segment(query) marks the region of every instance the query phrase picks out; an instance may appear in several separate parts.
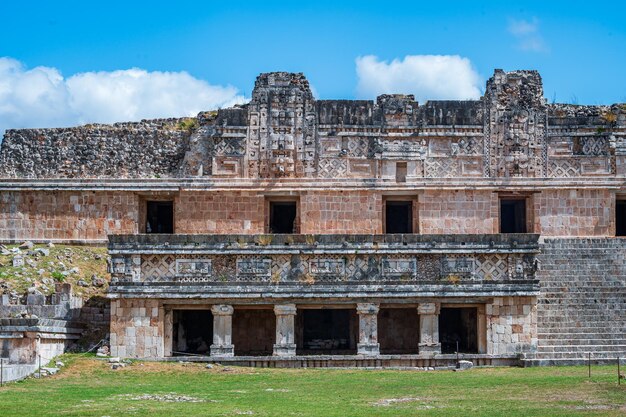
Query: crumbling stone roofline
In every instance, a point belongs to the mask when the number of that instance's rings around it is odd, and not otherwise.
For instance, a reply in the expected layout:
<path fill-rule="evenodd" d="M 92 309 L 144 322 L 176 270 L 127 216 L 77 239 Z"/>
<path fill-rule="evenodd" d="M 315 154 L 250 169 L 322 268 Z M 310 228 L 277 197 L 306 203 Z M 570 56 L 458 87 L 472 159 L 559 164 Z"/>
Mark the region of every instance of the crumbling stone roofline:
<path fill-rule="evenodd" d="M 596 106 L 548 105 L 544 97 L 541 78 L 537 71 L 496 71 L 487 83 L 484 96 L 474 101 L 428 101 L 420 106 L 411 94 L 384 94 L 374 100 L 315 100 L 304 74 L 280 72 L 262 74 L 257 78 L 251 101 L 245 105 L 199 114 L 196 118 L 145 120 L 141 122 L 83 126 L 72 128 L 8 130 L 0 150 L 0 177 L 7 178 L 212 178 L 380 178 L 389 175 L 398 159 L 410 163 L 408 178 L 462 177 L 540 177 L 614 175 L 612 155 L 626 155 L 626 105 Z M 570 156 L 602 157 L 585 162 L 564 160 Z M 448 165 L 443 157 L 456 161 Z"/>

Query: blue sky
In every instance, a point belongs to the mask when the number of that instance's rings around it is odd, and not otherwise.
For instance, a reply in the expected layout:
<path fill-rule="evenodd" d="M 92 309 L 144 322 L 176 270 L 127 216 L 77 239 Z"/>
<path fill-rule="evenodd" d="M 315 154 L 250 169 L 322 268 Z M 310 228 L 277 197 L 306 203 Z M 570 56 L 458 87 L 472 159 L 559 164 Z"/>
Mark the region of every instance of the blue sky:
<path fill-rule="evenodd" d="M 177 107 L 188 113 L 200 106 L 229 105 L 250 95 L 254 79 L 260 72 L 279 70 L 305 72 L 319 98 L 370 98 L 386 89 L 406 88 L 421 98 L 446 98 L 465 85 L 467 98 L 476 96 L 470 87 L 482 89 L 494 68 L 513 69 L 538 69 L 543 76 L 545 97 L 550 101 L 595 104 L 626 102 L 626 2 L 484 2 L 353 1 L 279 2 L 229 2 L 155 1 L 73 2 L 29 2 L 3 1 L 0 5 L 0 57 L 7 57 L 4 74 L 0 71 L 0 129 L 27 125 L 68 124 L 98 119 L 98 105 L 89 102 L 89 90 L 113 71 L 137 68 L 144 70 L 142 89 L 152 82 L 152 72 L 187 72 L 192 79 L 218 88 L 219 100 L 210 95 L 216 92 L 208 89 L 203 99 L 189 98 L 196 105 L 183 109 L 181 96 L 148 117 Z M 89 79 L 81 78 L 83 91 L 74 86 L 47 94 L 56 97 L 45 102 L 59 108 L 62 102 L 74 107 L 71 116 L 56 114 L 40 119 L 20 115 L 27 111 L 34 95 L 31 78 L 27 78 L 28 88 L 16 89 L 24 74 L 41 65 L 54 71 L 46 73 L 52 84 L 64 83 L 77 74 L 100 74 Z M 447 75 L 423 73 L 432 61 L 406 61 L 406 57 L 424 55 L 456 56 L 463 59 L 444 62 Z M 143 107 L 147 94 L 115 102 L 115 107 L 134 106 Z M 140 112 L 119 114 L 110 109 L 106 118 L 145 116 Z M 357 74 L 357 57 L 374 56 L 360 64 L 369 66 Z M 168 79 L 160 84 L 176 88 L 186 81 Z M 460 67 L 459 85 L 450 84 L 448 90 L 438 88 L 454 79 Z M 414 86 L 430 75 L 434 76 L 430 85 Z M 2 118 L 3 100 L 12 113 Z M 102 88 L 111 90 L 121 85 L 117 81 Z M 5 87 L 12 90 L 2 95 L 3 74 Z M 100 96 L 101 102 L 116 96 Z M 82 111 L 93 104 L 92 113 Z"/>

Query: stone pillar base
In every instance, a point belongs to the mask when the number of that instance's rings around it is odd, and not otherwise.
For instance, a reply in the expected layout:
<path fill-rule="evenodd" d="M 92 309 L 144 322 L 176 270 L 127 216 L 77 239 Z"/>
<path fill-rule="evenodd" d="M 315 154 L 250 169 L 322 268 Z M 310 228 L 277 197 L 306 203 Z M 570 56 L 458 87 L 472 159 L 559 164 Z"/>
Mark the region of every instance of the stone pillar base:
<path fill-rule="evenodd" d="M 273 355 L 276 356 L 280 356 L 284 357 L 295 356 L 296 354 L 296 344 L 274 344 L 273 347 Z"/>
<path fill-rule="evenodd" d="M 380 354 L 379 343 L 358 343 L 357 346 L 357 354 L 361 355 L 370 356 L 376 356 Z"/>
<path fill-rule="evenodd" d="M 441 354 L 441 344 L 437 343 L 438 344 L 419 344 L 418 347 L 418 351 L 420 356 L 424 356 L 429 357 L 433 356 L 437 354 Z"/>
<path fill-rule="evenodd" d="M 221 346 L 215 345 L 211 345 L 210 348 L 210 352 L 211 356 L 228 357 L 233 357 L 234 355 L 234 345 L 227 345 Z"/>

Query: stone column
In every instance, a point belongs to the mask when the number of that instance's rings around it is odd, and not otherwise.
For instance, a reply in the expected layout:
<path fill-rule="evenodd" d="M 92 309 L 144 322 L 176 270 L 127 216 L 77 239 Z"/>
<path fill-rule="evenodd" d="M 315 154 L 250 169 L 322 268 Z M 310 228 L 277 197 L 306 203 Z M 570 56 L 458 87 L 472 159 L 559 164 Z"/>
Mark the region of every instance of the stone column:
<path fill-rule="evenodd" d="M 211 309 L 213 316 L 213 343 L 210 347 L 211 356 L 215 356 L 230 357 L 234 356 L 234 347 L 232 343 L 232 316 L 235 309 L 230 305 L 213 305 Z"/>
<path fill-rule="evenodd" d="M 284 305 L 275 305 L 274 310 L 276 317 L 276 342 L 273 346 L 273 356 L 296 356 L 295 329 L 295 315 L 298 313 L 295 304 L 286 304 Z"/>
<path fill-rule="evenodd" d="M 420 303 L 418 306 L 418 310 L 420 326 L 419 354 L 423 356 L 431 356 L 441 353 L 441 345 L 439 341 L 439 319 L 440 303 Z"/>
<path fill-rule="evenodd" d="M 359 342 L 357 346 L 358 350 L 357 353 L 361 355 L 374 356 L 379 355 L 379 348 L 377 326 L 377 315 L 379 311 L 379 305 L 371 303 L 359 303 L 357 306 L 357 312 L 359 316 Z"/>

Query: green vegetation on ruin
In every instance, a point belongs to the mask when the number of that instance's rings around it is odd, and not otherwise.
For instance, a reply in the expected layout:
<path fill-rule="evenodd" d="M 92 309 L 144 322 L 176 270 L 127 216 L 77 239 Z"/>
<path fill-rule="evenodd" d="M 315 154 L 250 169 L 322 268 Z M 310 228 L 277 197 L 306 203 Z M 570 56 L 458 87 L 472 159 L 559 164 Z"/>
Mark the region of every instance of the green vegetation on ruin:
<path fill-rule="evenodd" d="M 46 295 L 53 293 L 55 288 L 55 284 L 62 282 L 71 283 L 75 294 L 87 298 L 104 295 L 110 279 L 107 269 L 107 249 L 103 246 L 81 246 L 59 245 L 50 246 L 43 244 L 37 244 L 31 249 L 22 249 L 19 254 L 24 260 L 23 266 L 13 267 L 13 258 L 18 254 L 12 252 L 3 256 L 0 250 L 0 294 L 14 292 L 20 295 L 25 294 L 28 289 L 33 286 Z M 101 278 L 106 281 L 103 286 L 94 285 L 93 277 Z M 20 245 L 3 245 L 9 252 Z M 77 285 L 82 280 L 83 286 Z"/>
<path fill-rule="evenodd" d="M 199 126 L 199 123 L 197 118 L 183 118 L 177 123 L 176 128 L 180 130 L 184 130 L 189 132 L 191 133 L 195 131 Z"/>
<path fill-rule="evenodd" d="M 241 415 L 264 416 L 457 416 L 468 415 L 495 416 L 622 416 L 626 411 L 626 385 L 617 386 L 615 366 L 594 366 L 592 378 L 588 380 L 586 367 L 504 368 L 476 369 L 459 372 L 447 371 L 295 369 L 265 369 L 216 366 L 208 370 L 201 364 L 134 362 L 123 369 L 113 370 L 103 360 L 77 355 L 65 355 L 62 359 L 66 364 L 57 375 L 39 380 L 33 378 L 0 388 L 0 415 L 41 416 L 125 416 L 232 416 Z"/>

